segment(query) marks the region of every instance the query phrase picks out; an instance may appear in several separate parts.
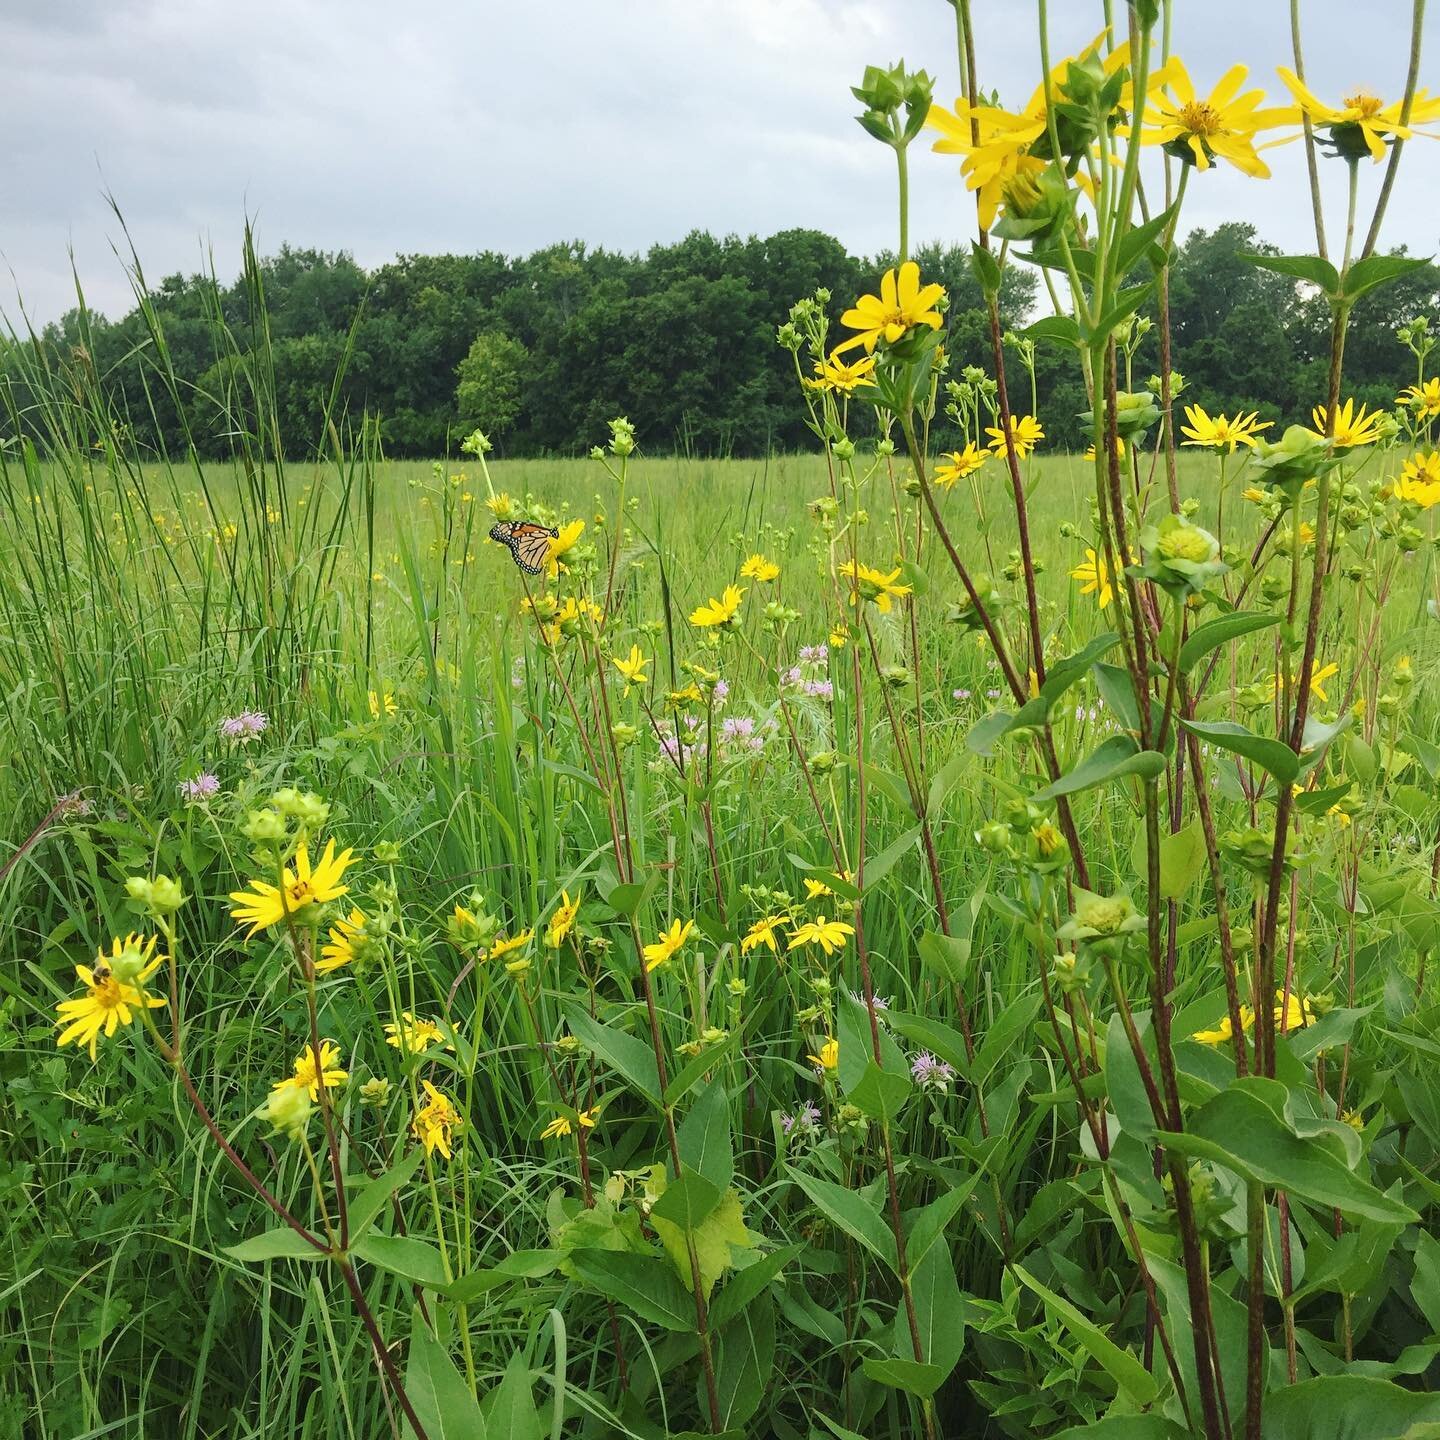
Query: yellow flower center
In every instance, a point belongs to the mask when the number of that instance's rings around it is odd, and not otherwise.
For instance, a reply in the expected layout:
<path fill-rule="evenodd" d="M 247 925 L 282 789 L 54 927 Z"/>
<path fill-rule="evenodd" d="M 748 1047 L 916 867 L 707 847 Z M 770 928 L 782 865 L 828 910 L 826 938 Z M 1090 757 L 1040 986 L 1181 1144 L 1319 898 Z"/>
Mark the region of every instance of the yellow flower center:
<path fill-rule="evenodd" d="M 1180 110 L 1180 120 L 1184 127 L 1193 134 L 1204 136 L 1219 134 L 1224 130 L 1222 115 L 1208 103 L 1196 101 L 1187 104 Z"/>
<path fill-rule="evenodd" d="M 107 1011 L 119 1008 L 125 1002 L 119 983 L 112 973 L 106 972 L 103 976 L 97 972 L 90 999 L 98 1008 Z"/>
<path fill-rule="evenodd" d="M 1358 91 L 1343 98 L 1346 109 L 1357 111 L 1359 119 L 1367 120 L 1376 116 L 1383 107 L 1383 102 L 1379 97 L 1364 91 Z"/>
<path fill-rule="evenodd" d="M 306 880 L 297 880 L 287 886 L 286 893 L 290 908 L 296 908 L 308 904 L 314 898 L 311 882 Z"/>

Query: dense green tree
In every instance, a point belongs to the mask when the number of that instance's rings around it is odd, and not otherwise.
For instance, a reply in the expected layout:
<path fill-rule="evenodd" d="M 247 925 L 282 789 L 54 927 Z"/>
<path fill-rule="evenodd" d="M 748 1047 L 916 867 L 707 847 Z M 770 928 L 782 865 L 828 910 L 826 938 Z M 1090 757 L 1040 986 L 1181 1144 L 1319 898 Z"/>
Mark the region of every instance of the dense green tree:
<path fill-rule="evenodd" d="M 603 436 L 606 419 L 626 412 L 651 451 L 752 454 L 812 444 L 795 394 L 792 360 L 774 338 L 793 301 L 823 290 L 839 340 L 838 317 L 860 291 L 874 290 L 895 256 L 856 257 L 823 232 L 793 228 L 765 238 L 695 233 L 635 256 L 563 241 L 521 258 L 494 253 L 403 256 L 368 273 L 348 255 L 284 246 L 226 287 L 210 276 L 168 276 L 149 288 L 145 302 L 115 321 L 77 310 L 0 351 L 9 427 L 45 433 L 44 390 L 84 383 L 100 390 L 114 420 L 155 451 L 228 454 L 237 427 L 268 413 L 289 452 L 309 455 L 328 448 L 327 426 L 374 416 L 389 454 L 431 456 L 453 451 L 459 436 L 476 426 L 498 433 L 508 454 L 581 454 Z M 1268 249 L 1247 223 L 1194 231 L 1177 250 L 1170 283 L 1175 366 L 1187 376 L 1186 400 L 1219 410 L 1254 409 L 1275 420 L 1302 420 L 1323 391 L 1329 344 L 1325 302 L 1304 285 L 1251 264 L 1245 256 Z M 1382 405 L 1413 378 L 1411 357 L 1394 338 L 1395 326 L 1440 304 L 1440 271 L 1427 265 L 1360 303 L 1346 351 L 1346 393 Z M 954 376 L 971 364 L 991 370 L 993 342 L 967 247 L 931 244 L 914 252 L 924 273 L 948 289 L 947 351 Z M 1033 383 L 1013 345 L 1008 350 L 1012 403 L 1022 412 L 1037 408 L 1052 446 L 1083 444 L 1075 417 L 1089 405 L 1066 354 L 1044 343 L 1036 348 Z M 1049 308 L 1038 274 L 1017 258 L 1006 270 L 1000 320 L 1008 333 Z M 1135 358 L 1136 384 L 1159 363 L 1152 332 Z M 943 445 L 953 439 L 942 417 L 934 436 Z"/>

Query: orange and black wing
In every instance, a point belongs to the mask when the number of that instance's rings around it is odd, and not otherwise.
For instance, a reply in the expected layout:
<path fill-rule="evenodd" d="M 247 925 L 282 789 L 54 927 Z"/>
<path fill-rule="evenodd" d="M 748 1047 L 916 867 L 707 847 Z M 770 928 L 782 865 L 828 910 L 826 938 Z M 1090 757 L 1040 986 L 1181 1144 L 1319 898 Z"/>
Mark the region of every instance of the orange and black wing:
<path fill-rule="evenodd" d="M 558 537 L 558 530 L 527 521 L 501 521 L 492 526 L 489 532 L 490 538 L 508 547 L 515 563 L 522 571 L 533 575 L 542 573 L 547 566 L 551 539 Z"/>

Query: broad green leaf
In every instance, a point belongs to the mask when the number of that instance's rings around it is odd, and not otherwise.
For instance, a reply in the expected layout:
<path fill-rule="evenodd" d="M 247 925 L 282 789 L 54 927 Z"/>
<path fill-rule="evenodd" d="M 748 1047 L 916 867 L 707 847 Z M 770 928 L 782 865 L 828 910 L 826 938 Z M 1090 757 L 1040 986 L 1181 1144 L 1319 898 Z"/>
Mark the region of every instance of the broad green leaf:
<path fill-rule="evenodd" d="M 1429 266 L 1430 258 L 1380 254 L 1372 254 L 1353 263 L 1344 277 L 1343 286 L 1345 300 L 1352 302 L 1374 289 Z"/>
<path fill-rule="evenodd" d="M 916 1326 L 924 1363 L 948 1376 L 960 1359 L 965 1340 L 964 1301 L 957 1282 L 953 1259 L 948 1245 L 929 1245 L 923 1255 L 909 1265 Z M 906 1307 L 902 1303 L 897 1309 L 893 1327 L 893 1356 L 902 1361 L 914 1363 L 917 1359 Z"/>
<path fill-rule="evenodd" d="M 1135 1356 L 1117 1346 L 1090 1320 L 1074 1306 L 1036 1279 L 1023 1266 L 1013 1265 L 1013 1272 L 1018 1279 L 1040 1297 L 1048 1312 L 1056 1316 L 1135 1404 L 1143 1406 L 1151 1403 L 1158 1394 L 1158 1384 Z"/>
<path fill-rule="evenodd" d="M 664 1192 L 656 1202 L 651 1213 L 683 1230 L 695 1230 L 713 1211 L 721 1199 L 722 1190 L 704 1176 L 683 1165 L 679 1177 L 670 1180 Z"/>
<path fill-rule="evenodd" d="M 709 1313 L 712 1328 L 718 1329 L 742 1313 L 754 1298 L 764 1292 L 787 1264 L 806 1252 L 807 1246 L 802 1243 L 793 1243 L 768 1252 L 743 1268 L 738 1268 L 716 1297 Z"/>
<path fill-rule="evenodd" d="M 580 1279 L 607 1298 L 632 1310 L 643 1319 L 677 1332 L 692 1333 L 695 1328 L 696 1313 L 693 1296 L 680 1284 L 672 1267 L 658 1256 L 594 1249 L 582 1249 L 572 1252 L 570 1259 Z"/>
<path fill-rule="evenodd" d="M 1088 673 L 1093 665 L 1120 641 L 1119 633 L 1107 631 L 1094 638 L 1081 650 L 1056 662 L 1048 671 L 1038 695 L 1026 702 L 1006 726 L 1006 733 L 1025 728 L 1039 727 L 1047 721 L 1056 702 Z"/>
<path fill-rule="evenodd" d="M 1180 670 L 1187 673 L 1203 658 L 1217 648 L 1241 637 L 1279 624 L 1282 616 L 1266 612 L 1236 611 L 1208 621 L 1197 627 L 1183 643 L 1180 653 Z"/>
<path fill-rule="evenodd" d="M 1122 734 L 1107 739 L 1086 759 L 1032 797 L 1037 803 L 1089 789 L 1131 775 L 1148 778 L 1159 775 L 1165 768 L 1166 758 L 1161 752 L 1140 749 L 1132 737 Z"/>
<path fill-rule="evenodd" d="M 441 1252 L 431 1243 L 409 1236 L 391 1236 L 370 1232 L 352 1247 L 352 1253 L 358 1258 L 422 1286 L 434 1289 L 443 1289 L 449 1282 Z"/>
<path fill-rule="evenodd" d="M 897 1358 L 880 1358 L 868 1357 L 863 1360 L 863 1371 L 866 1376 L 881 1383 L 924 1398 L 930 1397 L 944 1381 L 948 1373 L 939 1366 Z"/>
<path fill-rule="evenodd" d="M 417 1171 L 423 1159 L 424 1151 L 417 1145 L 410 1154 L 384 1174 L 359 1188 L 349 1200 L 348 1215 L 352 1245 L 365 1232 L 384 1208 L 392 1195 L 409 1181 Z"/>
<path fill-rule="evenodd" d="M 719 1192 L 729 1187 L 734 1175 L 734 1167 L 729 1118 L 729 1097 L 723 1080 L 717 1076 L 701 1093 L 677 1130 L 677 1146 L 682 1163 L 710 1182 Z"/>
<path fill-rule="evenodd" d="M 1073 317 L 1068 315 L 1049 315 L 1041 318 L 1025 328 L 1023 332 L 1028 338 L 1039 340 L 1044 339 L 1066 346 L 1077 346 L 1080 342 L 1080 334 L 1078 325 Z"/>
<path fill-rule="evenodd" d="M 971 943 L 969 939 L 927 930 L 923 932 L 917 944 L 917 952 L 921 961 L 947 984 L 963 983 L 971 952 Z"/>
<path fill-rule="evenodd" d="M 1204 839 L 1198 819 L 1192 819 L 1185 827 L 1174 833 L 1162 831 L 1159 844 L 1159 895 L 1168 900 L 1181 898 L 1198 877 L 1206 862 Z M 1131 850 L 1131 865 L 1138 879 L 1144 883 L 1148 875 L 1148 864 L 1143 825 L 1137 828 L 1135 841 Z"/>
<path fill-rule="evenodd" d="M 893 1029 L 952 1066 L 963 1077 L 969 1076 L 970 1064 L 962 1032 L 931 1018 L 892 1010 L 886 1013 L 887 1024 Z"/>
<path fill-rule="evenodd" d="M 1053 1440 L 1189 1440 L 1189 1432 L 1162 1416 L 1153 1414 L 1142 1415 L 1114 1416 L 1103 1418 L 1090 1424 L 1068 1428 L 1055 1436 Z"/>
<path fill-rule="evenodd" d="M 1340 293 L 1340 277 L 1333 264 L 1317 256 L 1277 256 L 1258 254 L 1247 254 L 1240 258 L 1258 267 L 1316 285 L 1328 295 L 1335 296 Z"/>
<path fill-rule="evenodd" d="M 316 1248 L 290 1227 L 281 1226 L 245 1240 L 236 1245 L 223 1248 L 223 1252 L 233 1259 L 249 1263 L 284 1258 L 316 1261 L 329 1259 L 328 1250 Z"/>
<path fill-rule="evenodd" d="M 570 1032 L 584 1045 L 654 1103 L 660 1104 L 660 1088 L 653 1047 L 648 1043 L 593 1019 L 583 1007 L 575 1005 L 565 1009 Z"/>
<path fill-rule="evenodd" d="M 864 888 L 867 892 L 881 881 L 901 858 L 916 844 L 922 834 L 922 826 L 916 825 L 907 831 L 878 854 L 867 858 L 864 867 Z"/>
<path fill-rule="evenodd" d="M 406 1393 L 429 1440 L 485 1440 L 487 1429 L 479 1404 L 448 1354 L 431 1333 L 417 1305 L 413 1314 L 405 1383 Z M 415 1431 L 406 1421 L 404 1435 L 413 1438 Z"/>
<path fill-rule="evenodd" d="M 511 1351 L 500 1385 L 486 1397 L 483 1408 L 484 1418 L 490 1432 L 509 1440 L 542 1440 L 543 1430 L 534 1401 L 528 1368 L 521 1349 L 516 1348 Z"/>
<path fill-rule="evenodd" d="M 1159 1142 L 1178 1153 L 1216 1162 L 1257 1183 L 1279 1187 L 1317 1204 L 1384 1221 L 1405 1223 L 1419 1219 L 1412 1209 L 1386 1195 L 1352 1171 L 1324 1134 L 1299 1137 L 1261 1097 L 1253 1082 L 1237 1081 L 1232 1088 L 1214 1096 L 1197 1111 L 1184 1134 L 1159 1133 Z"/>
<path fill-rule="evenodd" d="M 664 1095 L 664 1104 L 672 1106 L 677 1105 L 706 1073 L 724 1068 L 727 1058 L 740 1045 L 742 1031 L 732 1031 L 724 1041 L 707 1047 L 687 1061 L 683 1068 L 670 1077 Z"/>
<path fill-rule="evenodd" d="M 1122 1129 L 1136 1140 L 1150 1141 L 1156 1132 L 1154 1115 L 1131 1044 L 1120 1016 L 1117 1012 L 1110 1017 L 1105 1043 L 1104 1068 L 1107 1095 Z M 1147 1057 L 1153 1074 L 1155 1067 L 1155 1058 L 1147 1045 Z M 1142 1031 L 1141 1040 L 1143 1046 L 1147 1037 Z"/>
<path fill-rule="evenodd" d="M 1205 722 L 1182 719 L 1180 723 L 1199 738 L 1257 764 L 1284 786 L 1293 785 L 1299 773 L 1299 757 L 1281 740 L 1256 735 L 1241 723 L 1229 721 Z"/>
<path fill-rule="evenodd" d="M 458 1302 L 467 1303 L 492 1290 L 524 1279 L 537 1278 L 550 1274 L 556 1269 L 562 1256 L 554 1249 L 515 1250 L 489 1268 L 469 1272 L 445 1288 L 446 1296 Z"/>
<path fill-rule="evenodd" d="M 835 1226 L 868 1249 L 894 1271 L 896 1267 L 896 1255 L 893 1233 L 885 1222 L 855 1190 L 791 1168 L 788 1175 Z"/>
<path fill-rule="evenodd" d="M 714 1368 L 721 1423 L 729 1429 L 743 1427 L 758 1409 L 775 1369 L 775 1304 L 768 1295 L 764 1295 L 717 1336 L 714 1343 Z M 704 1396 L 704 1381 L 697 1376 L 698 1396 Z"/>
<path fill-rule="evenodd" d="M 1314 1378 L 1273 1390 L 1265 1397 L 1263 1431 L 1265 1440 L 1397 1440 L 1420 1423 L 1440 1421 L 1440 1395 L 1411 1392 L 1392 1382 L 1353 1375 L 1334 1375 Z"/>
<path fill-rule="evenodd" d="M 717 1280 L 733 1265 L 733 1248 L 747 1249 L 754 1246 L 755 1238 L 746 1227 L 738 1193 L 732 1188 L 725 1192 L 712 1210 L 696 1225 L 685 1229 L 658 1214 L 659 1207 L 652 1208 L 650 1217 L 654 1230 L 683 1284 L 688 1288 L 693 1280 L 689 1246 L 692 1242 L 699 1267 L 702 1287 L 707 1299 Z"/>
<path fill-rule="evenodd" d="M 965 744 L 971 751 L 985 757 L 990 757 L 993 753 L 995 742 L 1008 732 L 1014 717 L 1009 711 L 995 711 L 979 720 L 966 734 Z"/>
<path fill-rule="evenodd" d="M 869 1117 L 888 1123 L 899 1115 L 911 1093 L 912 1083 L 908 1075 L 901 1075 L 882 1069 L 871 1060 L 866 1063 L 860 1078 L 846 1092 L 846 1099 Z"/>
<path fill-rule="evenodd" d="M 962 1184 L 944 1193 L 913 1216 L 906 1237 L 906 1260 L 912 1270 L 924 1260 L 931 1246 L 943 1236 L 945 1228 L 960 1210 L 982 1177 L 977 1170 Z"/>

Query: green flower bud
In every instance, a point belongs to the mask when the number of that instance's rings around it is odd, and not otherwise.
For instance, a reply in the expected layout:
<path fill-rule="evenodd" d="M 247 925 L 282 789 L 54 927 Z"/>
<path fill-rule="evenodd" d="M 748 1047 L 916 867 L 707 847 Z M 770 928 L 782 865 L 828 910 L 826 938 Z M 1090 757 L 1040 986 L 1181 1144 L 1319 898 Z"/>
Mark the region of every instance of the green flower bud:
<path fill-rule="evenodd" d="M 302 1138 L 308 1125 L 314 1106 L 306 1088 L 286 1082 L 270 1092 L 261 1112 L 277 1134 L 282 1134 L 297 1142 Z"/>

